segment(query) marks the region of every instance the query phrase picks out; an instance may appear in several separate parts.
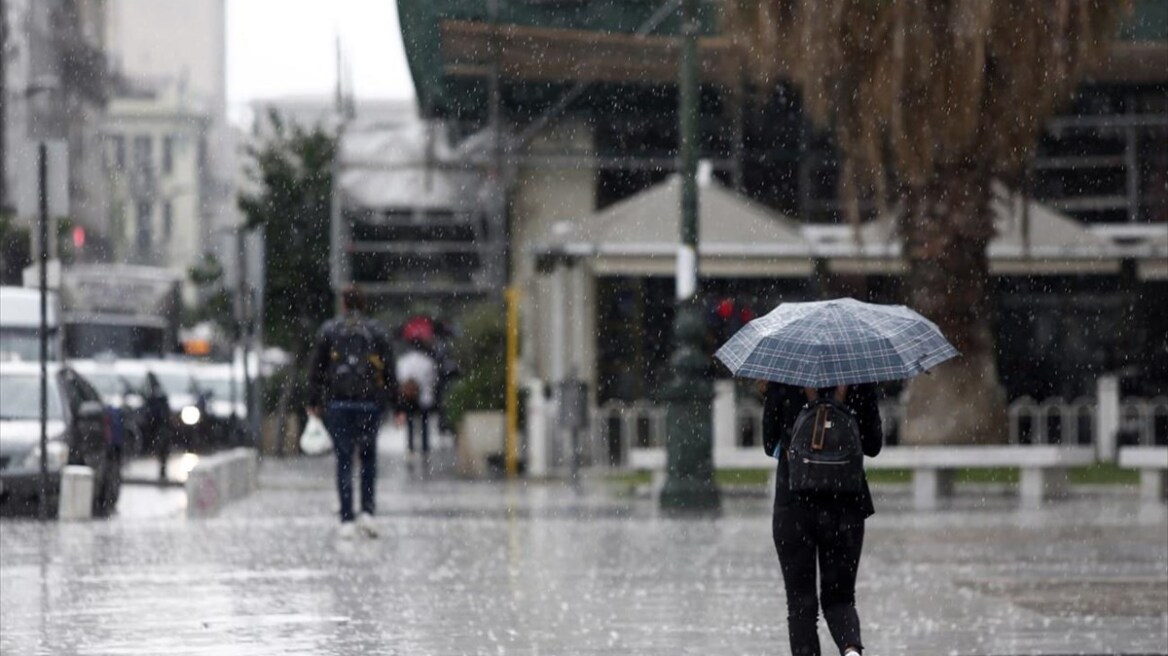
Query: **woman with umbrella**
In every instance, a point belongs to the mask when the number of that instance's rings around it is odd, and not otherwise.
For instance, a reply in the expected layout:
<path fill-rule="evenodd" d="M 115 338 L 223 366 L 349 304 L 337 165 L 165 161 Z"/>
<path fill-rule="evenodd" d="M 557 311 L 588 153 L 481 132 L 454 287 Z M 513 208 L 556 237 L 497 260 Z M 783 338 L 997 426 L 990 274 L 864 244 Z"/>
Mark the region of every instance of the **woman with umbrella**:
<path fill-rule="evenodd" d="M 763 423 L 764 449 L 778 460 L 772 534 L 786 588 L 789 637 L 793 656 L 820 656 L 817 620 L 820 605 L 840 654 L 862 654 L 863 646 L 855 598 L 855 585 L 863 542 L 865 520 L 875 512 L 858 451 L 852 459 L 859 478 L 854 485 L 814 484 L 816 474 L 806 475 L 808 458 L 797 454 L 793 474 L 792 455 L 801 453 L 798 441 L 809 431 L 823 444 L 823 432 L 848 433 L 864 456 L 874 457 L 881 451 L 883 436 L 874 382 L 909 378 L 958 354 L 929 320 L 902 306 L 874 305 L 846 299 L 810 303 L 786 303 L 741 329 L 715 354 L 736 375 L 766 381 Z M 844 476 L 842 463 L 823 460 L 823 478 Z M 820 591 L 815 590 L 818 570 Z"/>

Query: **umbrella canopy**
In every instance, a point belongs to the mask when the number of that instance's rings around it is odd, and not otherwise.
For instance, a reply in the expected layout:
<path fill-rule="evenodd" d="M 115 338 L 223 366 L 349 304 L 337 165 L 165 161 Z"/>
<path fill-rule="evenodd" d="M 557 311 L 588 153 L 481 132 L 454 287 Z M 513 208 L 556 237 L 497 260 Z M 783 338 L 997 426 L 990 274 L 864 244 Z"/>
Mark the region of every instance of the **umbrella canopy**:
<path fill-rule="evenodd" d="M 905 306 L 864 303 L 851 298 L 814 302 L 784 303 L 770 313 L 747 324 L 725 343 L 715 355 L 734 375 L 815 388 L 911 378 L 958 354 L 934 323 Z"/>
<path fill-rule="evenodd" d="M 422 315 L 418 315 L 410 318 L 404 323 L 401 329 L 401 337 L 404 341 L 411 342 L 429 342 L 433 340 L 435 332 L 433 320 L 430 317 Z"/>

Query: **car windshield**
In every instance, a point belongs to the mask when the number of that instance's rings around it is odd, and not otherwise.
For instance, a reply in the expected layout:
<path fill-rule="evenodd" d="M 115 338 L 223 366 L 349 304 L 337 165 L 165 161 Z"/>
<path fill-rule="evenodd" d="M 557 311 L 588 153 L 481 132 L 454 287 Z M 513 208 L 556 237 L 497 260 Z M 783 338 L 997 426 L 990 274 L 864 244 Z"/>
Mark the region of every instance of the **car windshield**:
<path fill-rule="evenodd" d="M 160 373 L 156 372 L 156 376 L 168 395 L 177 394 L 188 394 L 193 393 L 193 380 L 189 373 L 182 373 L 166 372 Z"/>
<path fill-rule="evenodd" d="M 23 374 L 18 375 L 0 374 L 0 420 L 39 420 L 40 396 L 39 376 L 34 374 L 27 375 Z M 63 413 L 55 378 L 51 374 L 48 379 L 47 396 L 47 415 L 49 419 L 63 419 Z"/>
<path fill-rule="evenodd" d="M 134 377 L 122 374 L 110 373 L 88 373 L 86 378 L 102 396 L 116 396 L 121 395 L 128 391 L 139 391 L 143 387 L 144 377 Z"/>
<path fill-rule="evenodd" d="M 34 328 L 25 329 L 21 328 L 4 327 L 0 332 L 0 355 L 13 356 L 25 361 L 38 361 L 40 356 L 40 346 L 39 331 Z M 47 359 L 52 360 L 57 359 L 57 344 L 56 331 L 52 330 L 46 343 L 47 349 Z"/>
<path fill-rule="evenodd" d="M 214 378 L 198 377 L 196 381 L 200 391 L 209 394 L 212 399 L 220 401 L 229 401 L 233 399 L 238 400 L 242 400 L 243 392 L 242 382 L 237 380 L 233 383 L 231 379 L 227 378 Z"/>

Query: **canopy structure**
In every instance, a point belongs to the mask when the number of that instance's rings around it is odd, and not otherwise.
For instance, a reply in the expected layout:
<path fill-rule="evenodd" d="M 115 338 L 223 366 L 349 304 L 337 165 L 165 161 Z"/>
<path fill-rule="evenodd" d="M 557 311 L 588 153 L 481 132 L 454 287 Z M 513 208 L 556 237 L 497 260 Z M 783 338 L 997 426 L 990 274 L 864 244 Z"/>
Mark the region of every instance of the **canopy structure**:
<path fill-rule="evenodd" d="M 459 0 L 397 0 L 399 22 L 420 108 L 425 117 L 484 118 L 487 114 L 488 94 L 484 83 L 495 71 L 510 90 L 504 101 L 515 111 L 524 108 L 538 112 L 555 102 L 569 86 L 578 82 L 602 86 L 601 96 L 618 97 L 627 91 L 626 85 L 675 85 L 679 51 L 676 37 L 680 32 L 676 1 L 654 0 L 594 3 L 543 1 L 498 3 L 493 14 L 490 2 Z M 1092 79 L 1104 82 L 1155 84 L 1165 82 L 1168 15 L 1161 0 L 1137 0 L 1113 47 L 1089 74 Z M 705 86 L 738 87 L 747 61 L 740 47 L 720 30 L 717 3 L 701 3 L 698 16 L 700 77 Z"/>
<path fill-rule="evenodd" d="M 1121 255 L 1112 241 L 1094 234 L 1079 222 L 1040 203 L 1012 192 L 1000 183 L 994 183 L 990 208 L 993 215 L 996 234 L 988 246 L 991 272 L 997 275 L 1056 275 L 1119 272 Z M 816 251 L 827 260 L 832 272 L 898 275 L 906 270 L 906 263 L 901 257 L 901 242 L 898 226 L 898 213 L 894 212 L 861 227 L 858 232 L 846 227 L 835 231 L 816 230 Z"/>
<path fill-rule="evenodd" d="M 479 172 L 468 166 L 457 166 L 461 153 L 452 145 L 441 123 L 422 121 L 411 110 L 410 114 L 366 124 L 354 123 L 347 127 L 339 143 L 340 186 L 347 207 L 380 210 L 402 208 L 433 210 L 469 211 L 483 181 Z"/>
<path fill-rule="evenodd" d="M 1138 270 L 1140 278 L 1147 280 L 1154 280 L 1163 281 L 1168 280 L 1168 225 L 1157 236 L 1147 240 L 1138 246 L 1141 256 L 1139 260 Z"/>
<path fill-rule="evenodd" d="M 681 177 L 672 175 L 664 181 L 585 219 L 559 222 L 549 238 L 534 248 L 537 255 L 587 256 L 592 258 L 592 268 L 599 275 L 673 276 L 679 243 Z M 813 266 L 812 249 L 793 220 L 731 190 L 707 176 L 699 176 L 698 241 L 699 269 L 703 276 L 726 277 L 802 277 L 810 274 Z"/>

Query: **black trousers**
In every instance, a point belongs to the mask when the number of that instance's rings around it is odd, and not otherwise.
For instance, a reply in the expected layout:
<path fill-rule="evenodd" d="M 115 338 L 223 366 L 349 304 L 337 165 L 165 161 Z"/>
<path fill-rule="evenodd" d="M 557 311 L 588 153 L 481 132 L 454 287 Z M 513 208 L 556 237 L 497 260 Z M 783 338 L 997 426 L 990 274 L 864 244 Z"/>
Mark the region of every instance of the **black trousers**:
<path fill-rule="evenodd" d="M 406 411 L 406 419 L 407 441 L 408 449 L 410 453 L 415 453 L 415 442 L 414 438 L 415 424 L 419 426 L 421 442 L 421 450 L 423 454 L 428 454 L 430 450 L 429 435 L 429 416 L 430 410 L 422 408 L 413 408 Z"/>
<path fill-rule="evenodd" d="M 772 531 L 786 589 L 790 645 L 793 656 L 817 656 L 821 654 L 817 631 L 818 606 L 822 606 L 827 625 L 840 653 L 849 646 L 862 650 L 859 619 L 855 605 L 855 585 L 864 534 L 864 515 L 852 508 L 818 507 L 793 504 L 789 506 L 774 508 Z M 816 588 L 817 568 L 821 580 L 818 598 Z"/>

